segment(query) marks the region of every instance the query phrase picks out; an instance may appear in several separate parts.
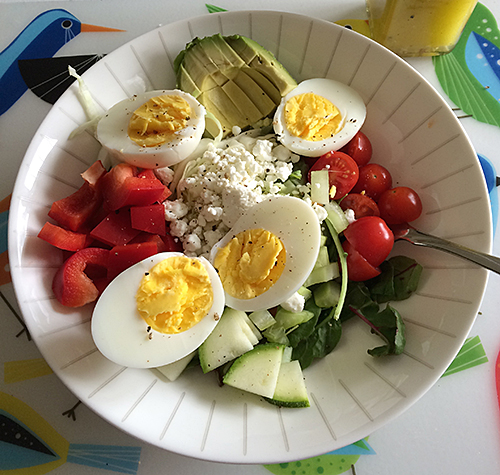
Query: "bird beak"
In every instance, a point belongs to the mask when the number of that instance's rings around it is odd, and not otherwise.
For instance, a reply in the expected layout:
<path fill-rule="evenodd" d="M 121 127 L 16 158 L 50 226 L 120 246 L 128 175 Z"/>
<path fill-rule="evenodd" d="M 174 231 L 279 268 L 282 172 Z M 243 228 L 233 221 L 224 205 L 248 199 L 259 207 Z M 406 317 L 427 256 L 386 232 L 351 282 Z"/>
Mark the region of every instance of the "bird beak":
<path fill-rule="evenodd" d="M 81 32 L 122 32 L 127 30 L 125 30 L 118 29 L 86 24 L 82 23 L 81 26 Z"/>

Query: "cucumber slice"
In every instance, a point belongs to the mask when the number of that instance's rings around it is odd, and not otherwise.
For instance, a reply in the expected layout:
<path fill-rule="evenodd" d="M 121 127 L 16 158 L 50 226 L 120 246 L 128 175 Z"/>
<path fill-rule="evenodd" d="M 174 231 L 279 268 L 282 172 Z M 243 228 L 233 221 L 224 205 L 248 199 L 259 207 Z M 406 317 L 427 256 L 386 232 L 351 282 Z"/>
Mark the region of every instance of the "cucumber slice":
<path fill-rule="evenodd" d="M 313 313 L 307 310 L 303 310 L 300 312 L 295 313 L 284 309 L 280 307 L 277 312 L 275 316 L 276 324 L 282 327 L 286 330 L 300 324 L 305 322 L 311 319 L 314 315 Z"/>
<path fill-rule="evenodd" d="M 331 200 L 324 207 L 328 214 L 328 217 L 338 234 L 342 232 L 348 227 L 349 223 L 346 216 L 343 211 L 339 204 L 335 201 Z"/>
<path fill-rule="evenodd" d="M 330 259 L 328 251 L 328 249 L 325 244 L 325 246 L 320 246 L 317 259 L 315 265 L 313 269 L 324 267 L 330 264 Z"/>
<path fill-rule="evenodd" d="M 172 363 L 162 366 L 154 368 L 163 374 L 169 381 L 175 381 L 181 374 L 190 362 L 196 353 L 196 350 L 181 359 Z"/>
<path fill-rule="evenodd" d="M 206 373 L 215 369 L 253 349 L 254 346 L 250 340 L 241 323 L 241 319 L 236 316 L 233 309 L 226 308 L 217 326 L 201 346 L 198 350 L 201 368 Z"/>
<path fill-rule="evenodd" d="M 304 407 L 310 407 L 306 386 L 304 381 L 303 374 L 299 361 L 295 360 L 289 362 L 285 362 L 281 364 L 275 391 L 272 398 L 267 399 L 268 402 L 283 407 L 295 408 Z"/>
<path fill-rule="evenodd" d="M 312 297 L 312 291 L 306 287 L 304 286 L 303 286 L 299 288 L 297 292 L 304 297 L 306 301 L 310 298 Z"/>
<path fill-rule="evenodd" d="M 271 313 L 266 309 L 261 309 L 263 310 L 259 310 L 252 312 L 249 316 L 250 320 L 254 323 L 257 328 L 262 331 L 267 329 L 275 323 L 275 320 Z"/>
<path fill-rule="evenodd" d="M 249 317 L 243 310 L 242 313 L 242 319 L 253 334 L 254 336 L 257 340 L 257 342 L 261 340 L 262 339 L 262 335 L 259 330 L 253 322 Z"/>
<path fill-rule="evenodd" d="M 323 308 L 330 308 L 336 306 L 339 301 L 341 289 L 340 283 L 332 280 L 327 282 L 322 283 L 315 288 L 313 294 L 315 303 L 318 307 Z"/>
<path fill-rule="evenodd" d="M 340 271 L 339 266 L 337 262 L 333 262 L 325 266 L 314 269 L 305 281 L 304 286 L 309 287 L 316 284 L 329 281 L 334 279 L 340 276 Z"/>
<path fill-rule="evenodd" d="M 277 344 L 272 344 L 268 343 L 257 347 L 241 356 L 235 361 L 223 378 L 224 383 L 230 386 L 269 398 L 273 398 L 282 361 L 284 346 Z"/>
<path fill-rule="evenodd" d="M 277 343 L 285 345 L 289 345 L 289 340 L 286 334 L 286 330 L 282 325 L 274 324 L 263 332 L 263 336 L 268 340 L 266 341 L 273 343 Z"/>
<path fill-rule="evenodd" d="M 253 346 L 257 345 L 259 341 L 262 337 L 260 333 L 250 320 L 244 311 L 228 308 L 226 313 L 231 313 L 238 321 L 241 327 L 241 328 L 252 344 Z"/>
<path fill-rule="evenodd" d="M 330 197 L 329 174 L 328 170 L 316 170 L 311 172 L 311 199 L 312 201 L 323 205 L 329 202 Z"/>

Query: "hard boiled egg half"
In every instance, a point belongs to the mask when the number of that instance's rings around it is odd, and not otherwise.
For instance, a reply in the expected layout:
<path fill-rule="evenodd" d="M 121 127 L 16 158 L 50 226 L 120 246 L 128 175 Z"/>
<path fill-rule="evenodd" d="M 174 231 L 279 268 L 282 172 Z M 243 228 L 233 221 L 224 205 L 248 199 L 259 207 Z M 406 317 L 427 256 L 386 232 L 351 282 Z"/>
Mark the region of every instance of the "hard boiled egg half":
<path fill-rule="evenodd" d="M 270 196 L 252 207 L 238 219 L 228 234 L 213 247 L 209 258 L 219 274 L 225 293 L 226 305 L 237 310 L 252 311 L 271 308 L 284 302 L 301 287 L 311 272 L 316 262 L 320 246 L 321 232 L 319 220 L 316 213 L 309 204 L 298 198 L 287 196 Z"/>
<path fill-rule="evenodd" d="M 363 124 L 366 116 L 366 107 L 360 95 L 352 88 L 340 82 L 324 78 L 317 78 L 303 81 L 282 99 L 276 111 L 273 121 L 274 130 L 280 142 L 291 151 L 297 154 L 310 157 L 318 157 L 330 151 L 338 150 L 350 141 Z"/>
<path fill-rule="evenodd" d="M 98 300 L 94 309 L 91 324 L 92 336 L 97 347 L 102 354 L 113 362 L 127 367 L 142 368 L 159 367 L 176 361 L 191 353 L 201 345 L 216 326 L 223 312 L 225 304 L 224 293 L 220 279 L 210 262 L 202 257 L 191 258 L 176 252 L 166 252 L 154 255 L 125 270 L 110 283 Z"/>
<path fill-rule="evenodd" d="M 117 159 L 142 168 L 156 168 L 170 166 L 180 162 L 191 154 L 195 150 L 201 139 L 205 129 L 205 108 L 191 95 L 179 90 L 155 90 L 133 96 L 116 104 L 108 110 L 98 123 L 97 128 L 97 139 L 110 154 Z"/>

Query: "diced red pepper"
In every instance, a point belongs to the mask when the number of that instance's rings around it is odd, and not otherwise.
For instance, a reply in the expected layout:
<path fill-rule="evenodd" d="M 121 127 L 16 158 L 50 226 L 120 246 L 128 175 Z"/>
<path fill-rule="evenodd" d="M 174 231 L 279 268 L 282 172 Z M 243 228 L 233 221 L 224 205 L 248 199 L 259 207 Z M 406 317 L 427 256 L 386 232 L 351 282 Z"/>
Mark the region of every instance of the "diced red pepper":
<path fill-rule="evenodd" d="M 109 250 L 91 247 L 83 249 L 78 251 L 66 260 L 64 264 L 59 268 L 54 277 L 52 287 L 55 296 L 62 305 L 70 307 L 80 307 L 96 300 L 100 292 L 92 280 L 85 273 L 86 268 L 91 265 L 107 267 Z"/>
<path fill-rule="evenodd" d="M 111 246 L 126 244 L 139 234 L 139 230 L 132 228 L 130 216 L 130 211 L 128 208 L 124 208 L 110 213 L 90 232 L 90 236 L 95 239 Z"/>
<path fill-rule="evenodd" d="M 76 232 L 80 231 L 86 223 L 94 214 L 99 208 L 102 202 L 100 194 L 96 188 L 85 182 L 77 191 L 67 197 L 53 203 L 48 215 L 62 226 Z"/>
<path fill-rule="evenodd" d="M 161 182 L 156 176 L 153 170 L 151 169 L 145 169 L 140 172 L 137 176 L 141 178 L 154 179 L 158 180 L 161 184 Z M 166 185 L 164 191 L 158 202 L 162 203 L 171 196 L 172 192 Z"/>
<path fill-rule="evenodd" d="M 62 250 L 75 251 L 88 247 L 94 239 L 87 234 L 76 232 L 64 229 L 61 227 L 48 222 L 46 222 L 37 236 L 54 246 Z"/>
<path fill-rule="evenodd" d="M 134 207 L 130 207 L 131 219 L 131 224 L 133 228 L 153 234 L 164 235 L 166 231 L 165 214 L 165 210 L 163 204 L 151 204 L 153 205 Z"/>
<path fill-rule="evenodd" d="M 82 178 L 90 185 L 95 187 L 97 184 L 100 178 L 106 174 L 106 170 L 100 160 L 95 161 L 85 172 L 81 174 Z"/>
<path fill-rule="evenodd" d="M 156 242 L 152 241 L 137 243 L 131 243 L 114 247 L 109 251 L 108 268 L 108 279 L 111 280 L 119 274 L 133 265 L 157 253 L 158 251 Z"/>
<path fill-rule="evenodd" d="M 118 164 L 102 177 L 100 184 L 105 205 L 108 209 L 113 211 L 126 206 L 140 206 L 152 204 L 159 201 L 163 195 L 166 187 L 156 178 L 143 178 L 136 176 L 137 168 L 127 164 Z"/>
<path fill-rule="evenodd" d="M 179 238 L 173 236 L 167 231 L 165 235 L 166 236 L 161 236 L 161 238 L 165 246 L 163 250 L 157 252 L 183 252 L 183 248 L 182 243 Z"/>

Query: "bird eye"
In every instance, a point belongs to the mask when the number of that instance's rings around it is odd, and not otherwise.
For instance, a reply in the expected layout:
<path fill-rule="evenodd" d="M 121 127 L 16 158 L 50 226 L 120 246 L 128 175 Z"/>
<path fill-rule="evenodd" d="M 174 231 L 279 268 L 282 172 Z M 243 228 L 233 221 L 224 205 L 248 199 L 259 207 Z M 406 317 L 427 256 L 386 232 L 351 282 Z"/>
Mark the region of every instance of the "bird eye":
<path fill-rule="evenodd" d="M 74 23 L 70 20 L 64 20 L 61 25 L 64 29 L 70 29 L 73 24 Z"/>

